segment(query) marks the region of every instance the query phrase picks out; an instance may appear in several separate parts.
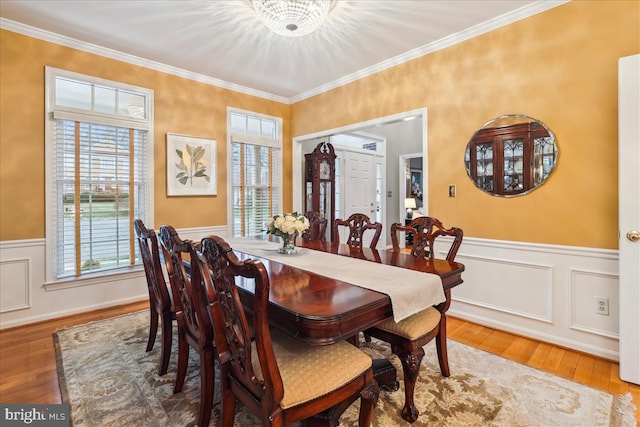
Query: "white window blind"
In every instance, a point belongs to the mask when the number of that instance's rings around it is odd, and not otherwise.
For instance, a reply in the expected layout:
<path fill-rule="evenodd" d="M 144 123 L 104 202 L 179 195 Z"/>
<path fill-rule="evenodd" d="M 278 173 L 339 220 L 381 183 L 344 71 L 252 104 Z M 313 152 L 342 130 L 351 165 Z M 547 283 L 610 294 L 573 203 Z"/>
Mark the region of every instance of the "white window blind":
<path fill-rule="evenodd" d="M 137 93 L 129 87 L 123 91 L 117 83 L 107 84 L 103 81 L 96 85 L 88 76 L 86 81 L 76 74 L 72 80 L 63 72 L 52 70 L 49 82 L 51 132 L 47 139 L 50 162 L 47 185 L 52 195 L 47 207 L 51 233 L 47 233 L 47 245 L 52 247 L 52 267 L 50 280 L 54 281 L 98 273 L 106 274 L 139 264 L 140 260 L 132 225 L 134 217 L 149 223 L 149 203 L 152 199 L 152 183 L 149 167 L 149 94 L 143 91 Z"/>
<path fill-rule="evenodd" d="M 280 120 L 273 118 L 255 116 L 238 112 L 232 112 L 229 119 L 231 131 L 231 169 L 232 173 L 231 182 L 231 230 L 234 237 L 242 236 L 253 237 L 266 234 L 265 223 L 275 214 L 281 212 L 282 206 L 282 169 Z"/>

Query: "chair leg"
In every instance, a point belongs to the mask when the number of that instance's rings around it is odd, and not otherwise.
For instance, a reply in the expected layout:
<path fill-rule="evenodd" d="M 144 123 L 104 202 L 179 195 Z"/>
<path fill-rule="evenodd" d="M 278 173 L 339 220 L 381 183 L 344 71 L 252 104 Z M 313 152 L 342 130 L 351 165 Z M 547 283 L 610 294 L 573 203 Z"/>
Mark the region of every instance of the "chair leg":
<path fill-rule="evenodd" d="M 199 426 L 208 426 L 210 420 L 212 409 L 214 390 L 215 378 L 214 353 L 212 349 L 201 351 L 200 358 L 200 362 L 201 370 L 200 374 L 201 390 L 200 403 Z"/>
<path fill-rule="evenodd" d="M 188 364 L 189 352 L 189 346 L 184 336 L 184 332 L 179 329 L 178 340 L 178 358 L 176 378 L 174 388 L 174 393 L 177 393 L 181 391 L 183 387 L 187 369 Z"/>
<path fill-rule="evenodd" d="M 371 426 L 375 409 L 377 404 L 380 389 L 375 381 L 371 381 L 360 393 L 361 399 L 359 417 L 359 426 Z"/>
<path fill-rule="evenodd" d="M 414 398 L 415 386 L 420 368 L 421 362 L 425 354 L 424 349 L 420 348 L 415 351 L 406 351 L 398 348 L 394 348 L 393 351 L 400 359 L 403 369 L 405 396 L 405 404 L 402 411 L 402 418 L 411 423 L 415 422 L 418 418 L 419 412 L 414 403 Z"/>
<path fill-rule="evenodd" d="M 233 427 L 234 423 L 236 406 L 236 398 L 231 388 L 228 370 L 228 366 L 222 365 L 220 368 L 220 372 L 222 396 L 221 427 Z"/>
<path fill-rule="evenodd" d="M 158 320 L 159 316 L 152 304 L 150 307 L 150 327 L 147 346 L 145 351 L 147 352 L 151 351 L 154 345 L 157 333 L 158 327 Z"/>
<path fill-rule="evenodd" d="M 444 377 L 449 377 L 450 373 L 448 361 L 447 343 L 446 334 L 446 317 L 444 314 L 440 322 L 439 331 L 435 338 L 437 354 L 441 372 Z"/>
<path fill-rule="evenodd" d="M 171 352 L 172 340 L 172 320 L 170 311 L 165 313 L 164 312 L 161 319 L 162 329 L 162 340 L 161 359 L 161 363 L 159 371 L 160 376 L 166 374 L 168 367 Z"/>

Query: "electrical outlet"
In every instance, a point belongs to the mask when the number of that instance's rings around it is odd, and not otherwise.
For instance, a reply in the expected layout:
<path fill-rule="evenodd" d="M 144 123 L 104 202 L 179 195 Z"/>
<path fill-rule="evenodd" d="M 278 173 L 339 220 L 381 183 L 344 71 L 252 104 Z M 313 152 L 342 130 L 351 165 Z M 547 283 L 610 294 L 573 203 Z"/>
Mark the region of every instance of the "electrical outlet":
<path fill-rule="evenodd" d="M 609 303 L 608 299 L 609 298 L 596 296 L 595 298 L 596 308 L 596 314 L 598 314 L 608 316 L 609 314 Z"/>

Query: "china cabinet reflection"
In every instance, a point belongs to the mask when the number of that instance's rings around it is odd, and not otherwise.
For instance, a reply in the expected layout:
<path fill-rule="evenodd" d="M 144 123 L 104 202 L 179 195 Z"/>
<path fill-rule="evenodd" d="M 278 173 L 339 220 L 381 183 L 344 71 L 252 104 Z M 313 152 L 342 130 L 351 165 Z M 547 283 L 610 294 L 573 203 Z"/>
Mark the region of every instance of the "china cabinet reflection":
<path fill-rule="evenodd" d="M 321 142 L 312 153 L 305 154 L 305 211 L 315 211 L 319 213 L 322 218 L 326 218 L 329 224 L 333 224 L 335 217 L 335 163 L 336 155 L 333 146 L 327 142 Z M 332 235 L 326 239 L 334 242 L 334 236 Z M 328 226 L 327 231 L 329 232 L 334 227 Z"/>
<path fill-rule="evenodd" d="M 553 138 L 544 126 L 537 122 L 528 122 L 496 127 L 482 128 L 475 133 L 467 148 L 465 158 L 466 167 L 471 178 L 478 187 L 487 192 L 498 195 L 515 195 L 528 192 L 543 182 L 552 170 L 556 159 L 556 147 Z"/>

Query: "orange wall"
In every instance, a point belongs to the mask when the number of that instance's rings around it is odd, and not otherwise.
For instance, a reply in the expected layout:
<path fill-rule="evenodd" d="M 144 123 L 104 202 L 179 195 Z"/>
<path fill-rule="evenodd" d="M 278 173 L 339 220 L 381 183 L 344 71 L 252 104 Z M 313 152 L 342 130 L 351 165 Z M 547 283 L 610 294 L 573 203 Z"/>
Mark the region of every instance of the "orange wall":
<path fill-rule="evenodd" d="M 467 236 L 493 239 L 617 249 L 618 204 L 617 191 L 617 58 L 640 53 L 640 2 L 634 1 L 574 1 L 499 29 L 292 105 L 292 135 L 299 136 L 423 107 L 428 109 L 429 171 L 429 198 L 430 214 L 443 220 L 445 225 L 461 227 Z M 475 188 L 466 174 L 463 161 L 466 144 L 475 130 L 487 120 L 508 113 L 526 114 L 541 120 L 555 133 L 559 147 L 559 158 L 556 170 L 542 187 L 525 196 L 510 198 L 493 197 Z M 448 198 L 448 184 L 457 184 L 458 197 Z"/>
<path fill-rule="evenodd" d="M 640 1 L 575 1 L 290 106 L 200 83 L 0 30 L 0 241 L 39 238 L 45 236 L 44 153 L 44 65 L 151 88 L 155 91 L 155 224 L 169 223 L 178 228 L 226 225 L 226 106 L 231 106 L 284 118 L 284 208 L 291 208 L 291 136 L 298 136 L 427 106 L 429 112 L 429 212 L 449 225 L 463 227 L 466 236 L 602 248 L 617 249 L 617 58 L 640 52 Z M 490 196 L 473 187 L 462 165 L 465 146 L 473 131 L 487 120 L 505 113 L 525 113 L 542 121 L 555 133 L 560 151 L 558 167 L 544 186 L 527 196 L 506 199 Z M 218 197 L 166 197 L 166 160 L 165 137 L 167 131 L 218 139 Z M 458 185 L 458 198 L 448 199 L 448 184 Z"/>
<path fill-rule="evenodd" d="M 177 228 L 222 225 L 227 223 L 227 202 L 226 107 L 230 106 L 284 118 L 284 141 L 291 140 L 289 128 L 289 106 L 121 62 L 2 30 L 0 34 L 0 95 L 0 240 L 14 240 L 45 237 L 45 172 L 44 129 L 45 65 L 148 88 L 154 89 L 155 224 L 169 223 Z M 166 197 L 166 136 L 167 132 L 217 139 L 218 195 L 213 197 Z M 286 148 L 284 152 L 285 176 L 291 176 L 291 150 Z M 291 187 L 288 181 L 285 187 L 284 205 L 291 206 Z"/>

